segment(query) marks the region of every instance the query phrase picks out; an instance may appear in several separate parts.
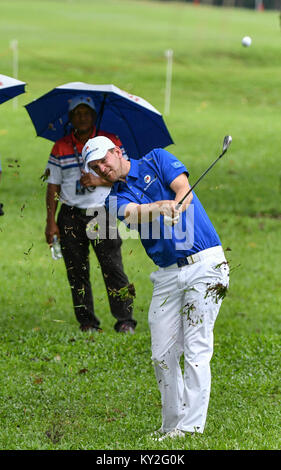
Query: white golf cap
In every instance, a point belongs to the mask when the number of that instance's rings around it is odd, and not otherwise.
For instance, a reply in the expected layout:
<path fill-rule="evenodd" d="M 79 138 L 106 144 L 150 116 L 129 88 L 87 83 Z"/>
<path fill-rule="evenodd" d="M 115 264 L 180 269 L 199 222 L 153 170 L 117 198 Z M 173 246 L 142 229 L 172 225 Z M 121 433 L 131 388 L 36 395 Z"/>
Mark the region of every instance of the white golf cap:
<path fill-rule="evenodd" d="M 88 140 L 84 146 L 82 150 L 82 156 L 84 163 L 85 170 L 89 172 L 88 163 L 96 160 L 102 159 L 110 149 L 114 149 L 116 145 L 108 138 L 104 136 L 98 136 Z"/>
<path fill-rule="evenodd" d="M 95 105 L 91 97 L 84 95 L 78 95 L 76 96 L 70 100 L 68 111 L 70 112 L 72 111 L 78 106 L 82 104 L 90 107 L 91 109 L 96 110 Z"/>

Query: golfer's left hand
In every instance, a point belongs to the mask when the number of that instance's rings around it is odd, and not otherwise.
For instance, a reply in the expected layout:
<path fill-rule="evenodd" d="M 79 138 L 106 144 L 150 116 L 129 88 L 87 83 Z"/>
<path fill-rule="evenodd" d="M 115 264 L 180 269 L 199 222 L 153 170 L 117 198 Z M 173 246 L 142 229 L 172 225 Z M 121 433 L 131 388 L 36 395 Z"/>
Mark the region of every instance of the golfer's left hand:
<path fill-rule="evenodd" d="M 165 215 L 164 216 L 164 224 L 168 226 L 173 226 L 178 223 L 179 219 L 179 215 L 178 215 L 173 218 L 169 216 Z"/>

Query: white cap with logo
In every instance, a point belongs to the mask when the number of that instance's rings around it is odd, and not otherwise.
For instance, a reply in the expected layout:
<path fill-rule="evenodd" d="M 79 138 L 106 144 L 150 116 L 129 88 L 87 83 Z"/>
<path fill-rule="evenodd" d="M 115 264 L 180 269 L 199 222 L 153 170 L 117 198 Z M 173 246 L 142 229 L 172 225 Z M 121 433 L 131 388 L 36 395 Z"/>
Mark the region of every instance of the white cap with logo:
<path fill-rule="evenodd" d="M 72 111 L 78 106 L 82 104 L 87 106 L 91 108 L 92 110 L 96 111 L 95 105 L 91 97 L 84 95 L 78 95 L 76 96 L 70 100 L 69 105 L 68 111 L 70 112 Z"/>
<path fill-rule="evenodd" d="M 83 157 L 85 171 L 89 171 L 88 163 L 92 161 L 98 160 L 103 158 L 109 150 L 114 149 L 116 145 L 108 138 L 104 136 L 98 136 L 88 140 L 84 146 L 82 150 L 82 159 Z"/>

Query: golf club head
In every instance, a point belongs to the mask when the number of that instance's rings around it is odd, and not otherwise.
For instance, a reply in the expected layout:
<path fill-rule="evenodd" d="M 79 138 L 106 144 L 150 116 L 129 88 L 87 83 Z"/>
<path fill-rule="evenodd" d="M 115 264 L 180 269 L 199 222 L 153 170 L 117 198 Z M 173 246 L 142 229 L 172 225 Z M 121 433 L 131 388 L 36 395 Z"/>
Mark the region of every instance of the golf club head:
<path fill-rule="evenodd" d="M 232 137 L 229 135 L 230 136 L 226 136 L 224 137 L 223 146 L 223 152 L 227 152 L 226 151 L 229 147 L 232 141 Z"/>

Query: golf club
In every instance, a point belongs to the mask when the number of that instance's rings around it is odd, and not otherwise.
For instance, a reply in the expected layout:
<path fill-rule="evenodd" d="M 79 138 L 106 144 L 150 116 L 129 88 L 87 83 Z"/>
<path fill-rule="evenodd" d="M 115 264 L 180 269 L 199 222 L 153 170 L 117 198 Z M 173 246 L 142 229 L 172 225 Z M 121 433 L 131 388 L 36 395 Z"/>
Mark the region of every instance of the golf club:
<path fill-rule="evenodd" d="M 202 179 L 217 162 L 224 155 L 228 149 L 232 141 L 232 137 L 229 135 L 230 136 L 225 136 L 223 142 L 223 147 L 222 152 L 220 155 L 209 167 L 199 178 L 192 186 L 185 195 L 178 203 L 175 209 L 179 209 L 183 202 Z M 164 221 L 165 225 L 174 225 L 179 220 L 179 216 L 175 218 L 174 219 L 168 216 L 164 216 Z"/>
<path fill-rule="evenodd" d="M 187 197 L 202 179 L 217 162 L 226 152 L 228 149 L 232 141 L 232 137 L 230 136 L 226 136 L 224 137 L 223 146 L 223 150 L 219 157 L 212 163 L 209 167 L 199 178 L 192 186 L 186 194 L 179 202 L 176 207 L 177 210 L 182 204 Z"/>

